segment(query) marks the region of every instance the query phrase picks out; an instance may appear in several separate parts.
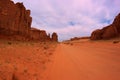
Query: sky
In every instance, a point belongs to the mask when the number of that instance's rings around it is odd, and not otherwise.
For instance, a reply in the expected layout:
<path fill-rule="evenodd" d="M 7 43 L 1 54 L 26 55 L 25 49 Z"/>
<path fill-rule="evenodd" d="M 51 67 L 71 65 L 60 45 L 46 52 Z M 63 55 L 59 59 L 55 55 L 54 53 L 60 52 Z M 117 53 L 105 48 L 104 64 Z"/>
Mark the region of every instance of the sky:
<path fill-rule="evenodd" d="M 59 37 L 59 40 L 66 40 L 71 38 L 74 37 L 90 36 L 91 32 L 96 29 L 100 29 L 112 23 L 116 15 L 117 16 L 119 12 L 120 14 L 120 0 L 12 0 L 16 3 L 17 2 L 23 2 L 26 8 L 31 10 L 31 15 L 33 20 L 32 23 L 32 27 L 34 27 L 42 30 L 46 30 L 47 33 L 57 32 Z"/>

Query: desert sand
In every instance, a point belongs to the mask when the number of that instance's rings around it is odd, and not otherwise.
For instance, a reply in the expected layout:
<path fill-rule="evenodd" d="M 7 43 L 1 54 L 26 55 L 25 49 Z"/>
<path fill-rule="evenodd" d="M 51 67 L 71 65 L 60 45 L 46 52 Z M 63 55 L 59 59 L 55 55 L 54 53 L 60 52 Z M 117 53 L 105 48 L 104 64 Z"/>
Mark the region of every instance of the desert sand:
<path fill-rule="evenodd" d="M 91 41 L 88 39 L 85 39 L 81 40 L 71 41 L 59 43 L 52 43 L 46 42 L 48 43 L 36 42 L 17 42 L 1 41 L 0 44 L 0 80 L 120 80 L 120 42 L 118 43 L 114 43 L 113 40 L 109 40 L 105 41 L 106 40 L 95 41 Z"/>
<path fill-rule="evenodd" d="M 46 69 L 44 73 L 44 78 L 41 80 L 120 80 L 120 43 L 118 43 L 114 44 L 113 41 L 97 41 L 81 40 L 77 40 L 79 41 L 75 41 L 62 43 L 57 47 L 55 52 L 53 62 L 50 63 L 48 68 Z"/>
<path fill-rule="evenodd" d="M 50 55 L 52 55 L 56 46 L 56 43 L 46 42 L 27 42 L 11 41 L 6 41 L 2 40 L 1 42 L 0 40 L 0 80 L 41 80 L 41 74 L 46 68 L 45 64 L 46 65 L 49 61 L 50 63 L 50 59 L 52 56 Z"/>

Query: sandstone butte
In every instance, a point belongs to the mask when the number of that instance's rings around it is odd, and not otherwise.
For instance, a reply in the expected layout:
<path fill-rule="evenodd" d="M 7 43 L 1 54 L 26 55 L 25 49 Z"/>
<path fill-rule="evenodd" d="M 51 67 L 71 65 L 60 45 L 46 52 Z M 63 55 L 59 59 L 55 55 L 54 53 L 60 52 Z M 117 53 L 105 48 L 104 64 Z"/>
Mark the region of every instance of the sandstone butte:
<path fill-rule="evenodd" d="M 57 33 L 53 33 L 52 35 L 52 39 L 50 36 L 50 35 L 51 34 L 47 35 L 46 31 L 37 29 L 31 27 L 32 19 L 31 15 L 30 17 L 31 12 L 30 10 L 26 10 L 26 9 L 23 4 L 24 3 L 19 3 L 19 2 L 15 4 L 13 1 L 9 0 L 0 0 L 0 38 L 2 39 L 17 40 L 21 40 L 19 41 L 23 40 L 27 41 L 30 40 L 45 41 L 58 41 L 58 37 Z"/>
<path fill-rule="evenodd" d="M 101 29 L 96 29 L 98 30 L 93 31 L 90 38 L 92 39 L 90 40 L 98 40 L 105 39 L 109 39 L 117 37 L 120 37 L 120 12 L 115 18 L 112 24 L 109 25 Z"/>

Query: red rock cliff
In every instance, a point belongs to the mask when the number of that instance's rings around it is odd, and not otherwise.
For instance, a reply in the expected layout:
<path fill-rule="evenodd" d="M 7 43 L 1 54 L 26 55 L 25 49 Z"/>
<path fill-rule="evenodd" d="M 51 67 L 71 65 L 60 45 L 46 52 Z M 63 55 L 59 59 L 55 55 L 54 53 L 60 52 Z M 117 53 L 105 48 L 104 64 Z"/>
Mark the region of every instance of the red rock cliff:
<path fill-rule="evenodd" d="M 2 35 L 2 38 L 6 36 L 6 38 L 8 38 L 14 40 L 32 40 L 47 41 L 52 41 L 54 40 L 57 41 L 56 34 L 53 36 L 53 40 L 50 37 L 50 35 L 48 35 L 47 36 L 46 31 L 42 30 L 34 29 L 36 28 L 31 28 L 32 18 L 30 15 L 30 10 L 26 10 L 26 9 L 23 4 L 24 3 L 16 3 L 16 4 L 14 3 L 10 0 L 0 0 L 0 39 Z"/>
<path fill-rule="evenodd" d="M 47 41 L 50 41 L 50 37 L 47 35 L 46 31 L 37 29 L 35 28 L 31 28 L 30 34 L 31 32 L 31 38 L 34 40 L 45 41 L 49 40 Z"/>
<path fill-rule="evenodd" d="M 104 29 L 99 29 L 92 32 L 91 36 L 91 40 L 95 40 L 106 39 L 110 39 L 116 37 L 120 37 L 120 14 L 118 14 L 115 18 L 112 24 L 103 28 Z"/>
<path fill-rule="evenodd" d="M 8 0 L 0 0 L 0 34 L 9 35 L 19 34 L 20 35 L 29 36 L 29 33 L 31 25 L 32 19 L 30 16 L 30 10 L 26 10 L 26 9 L 23 4 L 24 3 L 17 3 L 15 5 L 12 1 Z"/>

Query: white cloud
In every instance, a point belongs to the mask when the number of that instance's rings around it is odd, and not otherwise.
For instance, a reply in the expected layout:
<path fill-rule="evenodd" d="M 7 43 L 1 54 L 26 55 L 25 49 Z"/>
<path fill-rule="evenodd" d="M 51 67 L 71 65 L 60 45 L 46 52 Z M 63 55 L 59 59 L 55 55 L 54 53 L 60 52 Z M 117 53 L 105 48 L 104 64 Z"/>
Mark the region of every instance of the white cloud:
<path fill-rule="evenodd" d="M 32 26 L 42 29 L 48 30 L 46 31 L 49 32 L 58 32 L 59 36 L 61 40 L 71 38 L 69 37 L 80 36 L 90 35 L 91 31 L 98 28 L 102 28 L 102 27 L 111 23 L 116 15 L 120 12 L 120 1 L 118 0 L 95 0 L 97 1 L 93 0 L 33 0 L 13 0 L 16 2 L 23 2 L 27 8 L 28 10 L 29 8 L 32 12 L 31 16 L 33 17 L 33 21 Z"/>

